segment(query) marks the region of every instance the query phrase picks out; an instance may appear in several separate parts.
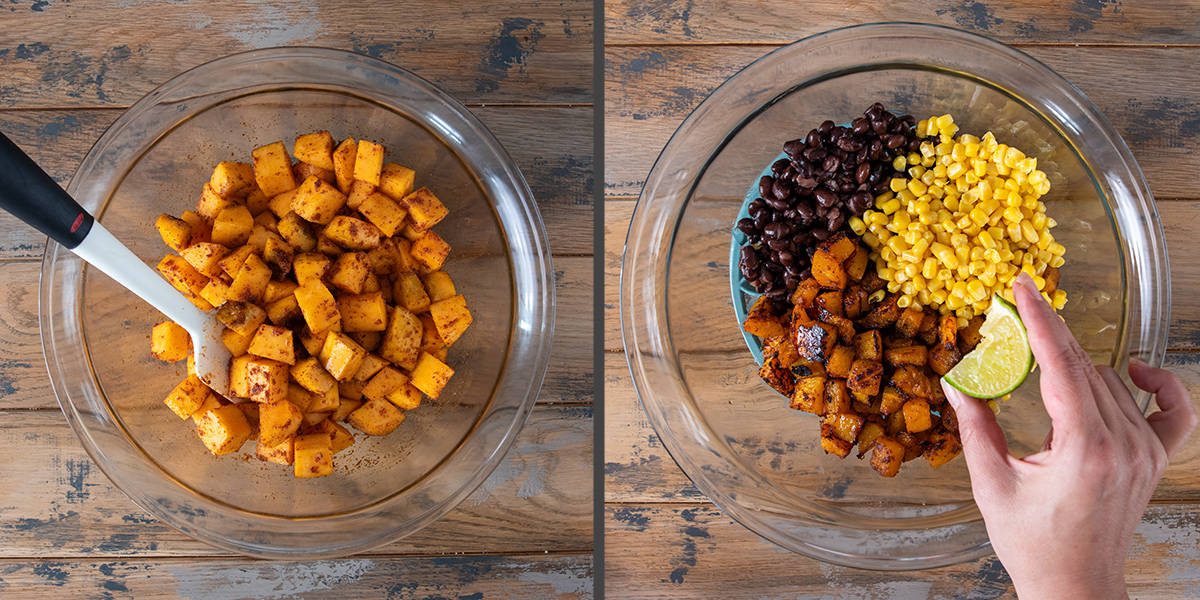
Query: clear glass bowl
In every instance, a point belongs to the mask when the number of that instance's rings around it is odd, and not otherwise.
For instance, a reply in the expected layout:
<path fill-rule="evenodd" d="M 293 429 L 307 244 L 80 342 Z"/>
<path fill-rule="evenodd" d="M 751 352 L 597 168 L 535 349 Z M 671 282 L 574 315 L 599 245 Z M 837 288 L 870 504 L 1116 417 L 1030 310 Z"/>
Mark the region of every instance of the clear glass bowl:
<path fill-rule="evenodd" d="M 1047 210 L 1060 224 L 1054 234 L 1068 249 L 1060 285 L 1071 297 L 1062 315 L 1096 361 L 1122 367 L 1131 355 L 1157 365 L 1165 352 L 1170 283 L 1163 233 L 1149 188 L 1125 143 L 1081 92 L 1045 66 L 1013 48 L 958 30 L 915 24 L 875 24 L 831 31 L 802 40 L 764 56 L 721 85 L 678 128 L 649 174 L 631 222 L 625 248 L 620 291 L 624 343 L 635 385 L 654 428 L 682 470 L 723 511 L 763 537 L 797 552 L 836 564 L 873 569 L 920 569 L 970 560 L 990 553 L 987 534 L 973 501 L 965 461 L 958 459 L 934 471 L 923 459 L 906 464 L 897 478 L 881 479 L 865 461 L 827 456 L 819 447 L 817 418 L 789 409 L 787 401 L 757 378 L 754 360 L 743 341 L 730 299 L 728 261 L 731 230 L 747 188 L 789 139 L 801 137 L 826 118 L 846 123 L 878 100 L 894 111 L 922 118 L 950 112 L 963 131 L 981 135 L 986 131 L 1034 156 L 1053 181 Z M 1018 457 L 1039 450 L 1049 428 L 1035 373 L 1003 408 L 999 418 Z M 1144 408 L 1149 396 L 1136 396 Z"/>
<path fill-rule="evenodd" d="M 533 407 L 549 359 L 554 302 L 548 241 L 535 201 L 521 173 L 493 136 L 464 106 L 408 71 L 368 57 L 327 49 L 281 47 L 224 57 L 181 74 L 138 101 L 106 131 L 85 158 L 66 190 L 141 258 L 152 265 L 167 251 L 153 225 L 159 213 L 177 214 L 193 206 L 214 165 L 221 160 L 247 160 L 253 147 L 320 129 L 383 143 L 391 160 L 416 169 L 418 185 L 428 185 L 451 208 L 451 220 L 438 229 L 454 249 L 445 268 L 469 300 L 476 322 L 450 353 L 457 374 L 440 398 L 412 411 L 399 430 L 386 437 L 357 436 L 356 444 L 336 457 L 334 476 L 312 480 L 295 480 L 288 469 L 241 455 L 218 458 L 209 455 L 189 423 L 178 420 L 161 401 L 183 375 L 185 367 L 160 364 L 148 355 L 148 331 L 162 315 L 63 248 L 51 242 L 43 260 L 39 311 L 44 349 L 53 386 L 64 414 L 91 457 L 115 484 L 145 510 L 187 534 L 224 549 L 255 556 L 290 559 L 328 557 L 363 551 L 411 533 L 450 511 L 489 475 L 506 453 Z"/>

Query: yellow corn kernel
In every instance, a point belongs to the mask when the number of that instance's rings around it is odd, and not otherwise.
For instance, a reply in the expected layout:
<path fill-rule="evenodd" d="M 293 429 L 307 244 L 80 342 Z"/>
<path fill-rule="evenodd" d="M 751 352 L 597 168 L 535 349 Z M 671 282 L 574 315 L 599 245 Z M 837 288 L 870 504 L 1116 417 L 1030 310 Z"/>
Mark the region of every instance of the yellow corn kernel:
<path fill-rule="evenodd" d="M 856 235 L 862 237 L 866 231 L 866 224 L 859 217 L 853 216 L 848 219 L 847 222 L 852 232 Z"/>
<path fill-rule="evenodd" d="M 1057 310 L 1061 309 L 1065 306 L 1067 299 L 1067 294 L 1065 290 L 1057 289 L 1052 293 L 1052 306 Z"/>
<path fill-rule="evenodd" d="M 894 158 L 892 165 L 895 171 L 901 172 L 904 171 L 907 166 L 907 159 L 902 155 Z"/>
<path fill-rule="evenodd" d="M 910 298 L 907 296 L 902 296 L 897 299 L 897 306 L 901 308 L 906 308 L 910 306 L 911 302 Z"/>
<path fill-rule="evenodd" d="M 900 177 L 896 177 L 891 179 L 889 183 L 889 189 L 893 192 L 899 192 L 907 187 L 908 184 L 906 179 Z"/>

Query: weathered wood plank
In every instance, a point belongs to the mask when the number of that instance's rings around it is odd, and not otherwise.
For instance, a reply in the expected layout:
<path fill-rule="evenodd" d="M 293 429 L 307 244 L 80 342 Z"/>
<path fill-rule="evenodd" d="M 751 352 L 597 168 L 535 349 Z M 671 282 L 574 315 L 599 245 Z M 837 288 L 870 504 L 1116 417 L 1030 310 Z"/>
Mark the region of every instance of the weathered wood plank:
<path fill-rule="evenodd" d="M 37 311 L 37 299 L 40 262 L 24 261 L 0 261 L 0 351 L 0 409 L 57 407 L 47 374 L 41 346 Z M 592 287 L 592 259 L 585 257 L 557 257 L 554 262 L 557 302 L 555 343 L 544 384 L 538 401 L 543 403 L 590 402 L 594 391 L 592 364 L 592 320 L 577 318 L 582 314 L 591 314 L 593 304 Z"/>
<path fill-rule="evenodd" d="M 705 498 L 677 466 L 649 421 L 632 383 L 624 353 L 607 353 L 605 365 L 605 498 L 611 502 L 667 502 L 701 500 Z M 1200 435 L 1193 436 L 1168 467 L 1155 493 L 1154 500 L 1164 502 L 1200 502 Z M 725 389 L 733 405 L 763 385 L 754 372 L 732 372 L 726 365 L 731 355 L 715 354 L 703 359 L 693 358 L 689 385 L 703 389 Z M 1179 375 L 1192 394 L 1193 402 L 1200 411 L 1200 353 L 1169 353 L 1166 367 Z M 805 415 L 797 413 L 789 416 L 795 421 L 797 433 L 806 443 L 816 436 L 816 421 Z M 758 455 L 764 461 L 786 455 L 787 450 L 771 446 L 772 452 Z M 813 482 L 822 482 L 826 477 L 814 475 Z M 746 405 L 748 415 L 756 411 L 754 406 Z M 919 473 L 909 476 L 915 478 L 926 474 Z M 936 478 L 936 472 L 927 475 Z M 854 494 L 854 490 L 841 493 Z"/>
<path fill-rule="evenodd" d="M 76 560 L 0 560 L 0 590 L 7 596 L 32 599 L 81 598 L 218 598 L 230 600 L 248 598 L 272 599 L 295 598 L 311 599 L 335 597 L 407 600 L 438 598 L 510 598 L 585 599 L 592 597 L 592 555 L 588 553 L 536 556 L 451 556 L 439 558 L 383 557 L 372 556 L 309 562 L 273 562 L 238 559 Z"/>
<path fill-rule="evenodd" d="M 230 0 L 176 5 L 142 1 L 111 0 L 76 4 L 40 2 L 8 4 L 0 37 L 0 68 L 6 75 L 0 87 L 0 106 L 16 107 L 128 105 L 180 72 L 228 54 L 272 46 L 321 46 L 348 50 L 390 61 L 423 76 L 466 102 L 591 102 L 592 80 L 593 3 L 579 0 L 546 4 L 527 0 L 504 3 L 474 3 L 462 6 L 418 3 L 400 8 L 388 2 L 362 3 L 347 11 L 341 3 L 325 0 L 305 3 L 269 2 L 250 6 Z"/>
<path fill-rule="evenodd" d="M 620 0 L 606 3 L 606 44 L 760 42 L 788 42 L 834 28 L 874 22 L 913 22 L 945 25 L 979 33 L 1009 43 L 1091 43 L 1188 44 L 1200 42 L 1200 5 L 1193 0 L 1124 3 L 1053 0 L 1014 3 L 939 1 L 916 3 L 856 3 L 850 8 L 844 2 L 826 1 L 798 3 L 776 2 L 695 2 L 691 0 Z"/>
<path fill-rule="evenodd" d="M 723 598 L 872 599 L 921 600 L 939 598 L 1016 598 L 1008 574 L 994 556 L 963 564 L 931 570 L 890 573 L 833 566 L 786 551 L 763 539 L 709 505 L 608 505 L 607 509 L 606 547 L 621 549 L 606 554 L 606 587 L 609 598 Z M 1200 541 L 1200 505 L 1152 505 L 1139 525 L 1125 569 L 1131 597 L 1171 599 L 1200 595 L 1200 561 L 1194 552 Z"/>
<path fill-rule="evenodd" d="M 561 254 L 590 254 L 592 250 L 592 133 L 593 121 L 591 107 L 477 107 L 472 109 L 506 147 L 529 181 L 553 244 L 552 251 Z M 90 148 L 108 126 L 120 116 L 120 110 L 71 110 L 67 111 L 0 111 L 0 130 L 22 148 L 57 181 L 65 185 Z M 41 257 L 46 238 L 6 213 L 0 213 L 0 259 Z M 197 182 L 197 190 L 204 182 Z"/>
<path fill-rule="evenodd" d="M 1170 348 L 1177 350 L 1200 350 L 1200 298 L 1193 291 L 1200 286 L 1200 261 L 1192 250 L 1196 228 L 1200 223 L 1200 201 L 1160 201 L 1157 206 L 1164 229 L 1171 267 L 1172 306 L 1168 343 Z M 605 206 L 606 235 L 605 244 L 605 348 L 610 351 L 622 350 L 619 314 L 619 278 L 625 240 L 635 201 L 623 199 L 608 199 Z M 712 257 L 701 265 L 698 260 L 696 265 L 705 277 L 726 277 L 728 266 L 728 239 L 722 230 L 712 234 Z M 705 350 L 743 348 L 744 344 L 739 336 L 725 336 L 718 339 L 700 336 Z M 683 344 L 695 341 L 677 336 L 673 342 Z M 713 208 L 721 215 L 731 214 L 723 209 Z"/>
<path fill-rule="evenodd" d="M 1200 154 L 1194 151 L 1200 141 L 1200 102 L 1191 91 L 1200 87 L 1200 74 L 1193 67 L 1200 57 L 1200 48 L 1124 48 L 1034 47 L 1024 49 L 1078 86 L 1098 106 L 1133 150 L 1156 196 L 1182 198 L 1195 197 L 1193 173 L 1200 169 Z M 607 49 L 606 80 L 606 193 L 615 196 L 636 196 L 655 158 L 679 124 L 712 90 L 743 67 L 773 49 L 764 47 L 687 46 L 683 47 L 616 47 Z M 809 126 L 790 135 L 800 137 Z M 781 133 L 780 146 L 789 134 Z M 864 107 L 874 99 L 863 98 Z"/>
<path fill-rule="evenodd" d="M 4 412 L 0 425 L 0 460 L 5 466 L 5 485 L 0 491 L 0 557 L 172 556 L 225 554 L 170 528 L 136 506 L 106 478 L 85 453 L 59 413 L 47 411 Z M 388 554 L 514 553 L 532 551 L 585 552 L 591 550 L 592 414 L 590 407 L 540 407 L 536 408 L 513 449 L 489 479 L 456 509 L 439 521 L 409 537 L 371 552 Z"/>

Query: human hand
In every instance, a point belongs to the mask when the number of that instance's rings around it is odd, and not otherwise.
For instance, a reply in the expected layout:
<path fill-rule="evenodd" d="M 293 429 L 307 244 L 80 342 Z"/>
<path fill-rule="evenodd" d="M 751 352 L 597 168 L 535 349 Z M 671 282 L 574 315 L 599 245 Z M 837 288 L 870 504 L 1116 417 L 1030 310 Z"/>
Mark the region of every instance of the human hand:
<path fill-rule="evenodd" d="M 1064 598 L 1126 598 L 1124 563 L 1134 531 L 1171 456 L 1178 451 L 1198 422 L 1187 389 L 1172 373 L 1137 362 L 1130 365 L 1129 375 L 1136 387 L 1154 394 L 1160 410 L 1146 417 L 1138 409 L 1131 394 L 1111 367 L 1094 365 L 1067 328 L 1039 294 L 1029 276 L 1022 274 L 1013 285 L 1017 307 L 1029 334 L 1032 350 L 1041 368 L 1041 395 L 1053 426 L 1043 451 L 1020 460 L 1008 454 L 1005 436 L 989 407 L 942 382 L 945 393 L 955 411 L 974 494 L 995 552 L 1013 580 L 1018 595 L 1023 599 Z"/>

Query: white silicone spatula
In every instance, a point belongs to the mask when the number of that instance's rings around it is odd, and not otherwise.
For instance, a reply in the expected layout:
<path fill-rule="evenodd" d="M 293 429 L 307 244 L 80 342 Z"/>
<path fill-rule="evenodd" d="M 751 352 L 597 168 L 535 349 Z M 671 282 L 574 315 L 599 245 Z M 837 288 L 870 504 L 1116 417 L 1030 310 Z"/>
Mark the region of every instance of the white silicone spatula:
<path fill-rule="evenodd" d="M 216 393 L 229 397 L 229 370 L 231 355 L 221 340 L 222 325 L 214 316 L 199 309 L 129 250 L 89 214 L 21 150 L 0 132 L 0 207 L 37 229 L 116 281 L 185 329 L 191 337 L 197 376 Z"/>

